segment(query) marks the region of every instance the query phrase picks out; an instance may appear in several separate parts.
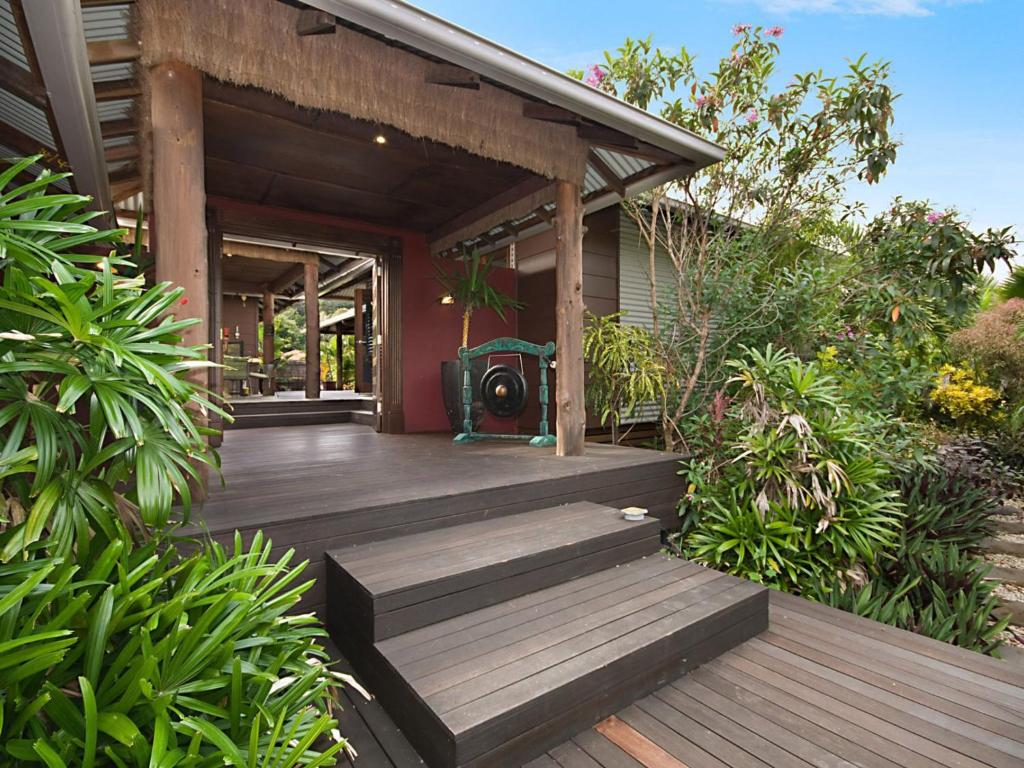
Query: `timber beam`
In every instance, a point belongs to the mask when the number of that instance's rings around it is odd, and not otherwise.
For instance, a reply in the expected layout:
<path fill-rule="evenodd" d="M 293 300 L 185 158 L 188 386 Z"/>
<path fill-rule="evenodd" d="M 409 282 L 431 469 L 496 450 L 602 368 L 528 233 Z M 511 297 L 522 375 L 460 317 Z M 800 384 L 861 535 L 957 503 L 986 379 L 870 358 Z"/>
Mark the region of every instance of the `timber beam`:
<path fill-rule="evenodd" d="M 592 151 L 588 155 L 588 163 L 593 166 L 598 173 L 606 183 L 608 187 L 624 198 L 626 195 L 625 183 L 608 165 L 596 152 Z"/>
<path fill-rule="evenodd" d="M 17 96 L 33 105 L 45 110 L 47 106 L 45 91 L 41 84 L 35 79 L 31 73 L 0 55 L 0 86 Z"/>
<path fill-rule="evenodd" d="M 114 39 L 110 40 L 103 40 L 91 41 L 87 43 L 88 62 L 92 65 L 97 65 L 130 62 L 139 60 L 141 51 L 138 41 L 127 39 Z"/>
<path fill-rule="evenodd" d="M 425 83 L 474 90 L 480 90 L 480 78 L 478 74 L 467 69 L 449 64 L 437 64 L 428 71 L 425 77 Z"/>
<path fill-rule="evenodd" d="M 320 10 L 309 8 L 305 8 L 300 11 L 296 26 L 296 32 L 298 36 L 308 36 L 328 34 L 334 34 L 336 27 L 336 18 L 331 14 Z"/>
<path fill-rule="evenodd" d="M 224 244 L 224 255 L 229 256 L 242 256 L 260 260 L 296 264 L 306 264 L 319 265 L 319 255 L 310 252 L 243 242 L 231 240 L 226 240 Z"/>

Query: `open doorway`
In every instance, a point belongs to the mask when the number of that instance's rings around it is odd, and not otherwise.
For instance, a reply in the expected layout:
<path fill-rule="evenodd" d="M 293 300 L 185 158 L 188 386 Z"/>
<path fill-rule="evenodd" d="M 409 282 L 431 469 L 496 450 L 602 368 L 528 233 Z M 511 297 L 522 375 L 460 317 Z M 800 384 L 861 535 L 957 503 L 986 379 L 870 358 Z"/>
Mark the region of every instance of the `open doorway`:
<path fill-rule="evenodd" d="M 235 421 L 229 428 L 350 422 L 379 429 L 378 378 L 383 367 L 377 359 L 375 295 L 377 288 L 379 255 L 368 248 L 345 247 L 344 236 L 331 244 L 321 237 L 306 243 L 291 236 L 287 226 L 272 234 L 264 227 L 255 235 L 238 211 L 217 211 L 214 217 L 223 227 L 211 241 L 211 304 L 214 356 L 223 366 L 218 388 L 232 408 Z"/>

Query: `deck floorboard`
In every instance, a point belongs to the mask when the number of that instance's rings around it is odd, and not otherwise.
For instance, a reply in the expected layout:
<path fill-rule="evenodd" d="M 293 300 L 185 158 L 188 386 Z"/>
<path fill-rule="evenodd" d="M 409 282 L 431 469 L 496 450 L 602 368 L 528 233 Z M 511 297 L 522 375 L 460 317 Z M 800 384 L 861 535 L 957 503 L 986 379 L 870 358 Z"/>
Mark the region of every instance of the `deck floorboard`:
<path fill-rule="evenodd" d="M 665 753 L 688 768 L 833 768 L 905 766 L 909 768 L 995 768 L 1024 765 L 1024 687 L 1018 684 L 1022 670 L 1010 662 L 985 657 L 785 595 L 772 592 L 769 630 L 619 711 L 617 729 L 590 728 L 529 764 L 531 768 L 662 768 Z M 356 768 L 414 768 L 419 764 L 399 731 L 366 721 L 376 744 L 355 761 Z M 520 624 L 541 607 L 525 595 L 512 608 L 492 611 L 490 629 L 499 636 L 517 611 Z M 564 588 L 550 602 L 599 599 L 601 594 L 594 582 Z M 444 634 L 434 650 L 458 658 L 458 647 Z M 620 744 L 613 740 L 623 728 L 632 730 L 632 741 Z M 386 751 L 387 740 L 403 742 L 407 752 Z M 629 580 L 620 580 L 617 589 L 625 589 Z M 350 734 L 359 749 L 359 735 Z M 646 762 L 626 750 L 634 749 Z"/>

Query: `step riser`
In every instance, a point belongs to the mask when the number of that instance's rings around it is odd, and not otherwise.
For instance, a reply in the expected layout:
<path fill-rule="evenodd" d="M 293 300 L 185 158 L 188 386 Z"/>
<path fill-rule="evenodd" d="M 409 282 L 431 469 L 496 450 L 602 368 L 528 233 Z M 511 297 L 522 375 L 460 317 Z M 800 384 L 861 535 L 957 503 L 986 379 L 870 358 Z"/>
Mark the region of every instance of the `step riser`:
<path fill-rule="evenodd" d="M 283 426 L 304 426 L 320 424 L 327 424 L 350 423 L 352 419 L 351 413 L 347 411 L 339 411 L 335 412 L 325 411 L 326 412 L 305 413 L 267 414 L 235 416 L 235 421 L 226 425 L 226 429 L 244 429 Z"/>
<path fill-rule="evenodd" d="M 768 596 L 766 592 L 750 598 L 716 619 L 717 628 L 705 638 L 681 648 L 683 638 L 674 636 L 636 653 L 622 664 L 628 676 L 613 682 L 606 674 L 607 667 L 595 673 L 595 679 L 587 694 L 553 696 L 544 704 L 538 703 L 538 709 L 548 715 L 537 726 L 525 732 L 505 735 L 501 746 L 480 756 L 456 758 L 459 768 L 485 768 L 490 766 L 519 765 L 526 763 L 690 671 L 763 632 L 768 629 Z"/>
<path fill-rule="evenodd" d="M 659 522 L 650 518 L 641 522 L 625 522 L 618 510 L 591 504 L 576 504 L 453 529 L 451 533 L 430 533 L 375 545 L 328 553 L 328 608 L 354 617 L 356 629 L 370 642 L 379 641 L 649 555 L 660 549 Z"/>
<path fill-rule="evenodd" d="M 352 410 L 350 422 L 370 427 L 376 427 L 377 423 L 377 415 L 375 411 L 371 410 Z M 373 407 L 371 403 L 369 407 Z"/>
<path fill-rule="evenodd" d="M 609 542 L 598 540 L 583 546 L 556 550 L 539 557 L 508 565 L 505 569 L 495 568 L 485 582 L 453 593 L 424 597 L 416 602 L 389 611 L 378 608 L 375 616 L 373 600 L 336 562 L 328 559 L 328 590 L 329 610 L 348 614 L 357 619 L 357 627 L 368 640 L 381 640 L 483 608 L 557 584 L 656 553 L 660 547 L 660 541 L 645 527 L 637 532 L 644 536 L 632 540 Z"/>
<path fill-rule="evenodd" d="M 326 400 L 306 400 L 258 401 L 254 402 L 234 401 L 230 403 L 233 415 L 259 415 L 282 414 L 297 412 L 331 412 L 373 409 L 374 403 L 372 399 Z"/>
<path fill-rule="evenodd" d="M 768 591 L 758 591 L 703 619 L 618 658 L 567 685 L 541 695 L 494 722 L 456 737 L 375 647 L 364 642 L 347 625 L 329 624 L 332 636 L 431 768 L 480 768 L 521 765 L 681 675 L 766 630 L 768 623 Z"/>

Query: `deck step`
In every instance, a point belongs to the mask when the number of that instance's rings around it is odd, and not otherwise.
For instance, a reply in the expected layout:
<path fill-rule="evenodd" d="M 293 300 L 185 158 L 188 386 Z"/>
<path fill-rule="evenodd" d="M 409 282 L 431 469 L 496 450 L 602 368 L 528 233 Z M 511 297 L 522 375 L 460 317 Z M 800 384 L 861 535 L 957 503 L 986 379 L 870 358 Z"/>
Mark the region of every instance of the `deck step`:
<path fill-rule="evenodd" d="M 768 628 L 768 593 L 761 586 L 677 559 L 657 554 L 564 582 L 369 645 L 348 629 L 347 615 L 328 612 L 333 636 L 431 768 L 476 768 L 519 765 L 692 669 Z"/>
<path fill-rule="evenodd" d="M 377 415 L 375 410 L 354 409 L 350 411 L 351 416 L 349 420 L 353 423 L 372 427 L 376 426 L 377 420 Z"/>
<path fill-rule="evenodd" d="M 375 406 L 372 395 L 357 397 L 312 399 L 265 396 L 231 400 L 230 405 L 234 415 L 277 414 L 282 413 L 323 411 L 330 412 L 371 409 Z"/>
<path fill-rule="evenodd" d="M 309 411 L 293 409 L 285 413 L 235 413 L 233 422 L 225 425 L 226 429 L 242 429 L 284 426 L 302 426 L 320 424 L 327 424 L 348 423 L 352 421 L 352 412 L 348 410 L 317 410 Z"/>
<path fill-rule="evenodd" d="M 652 517 L 635 523 L 624 520 L 620 510 L 588 502 L 580 502 L 391 539 L 328 553 L 328 603 L 346 614 L 354 629 L 371 641 L 380 640 L 656 552 L 660 546 L 660 523 Z"/>

